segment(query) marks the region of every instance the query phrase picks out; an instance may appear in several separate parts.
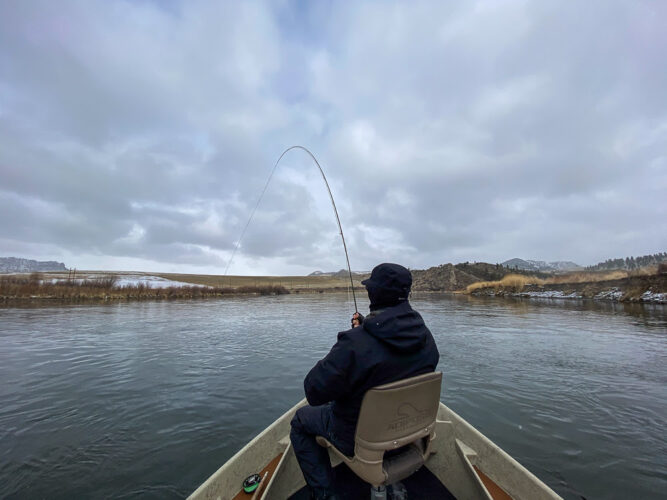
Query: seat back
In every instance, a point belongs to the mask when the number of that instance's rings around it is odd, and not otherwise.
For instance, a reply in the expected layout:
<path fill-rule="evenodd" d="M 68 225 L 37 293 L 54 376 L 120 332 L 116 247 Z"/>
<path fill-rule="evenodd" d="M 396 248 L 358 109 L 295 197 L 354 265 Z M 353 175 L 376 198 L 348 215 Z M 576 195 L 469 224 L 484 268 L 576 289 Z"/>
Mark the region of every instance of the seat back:
<path fill-rule="evenodd" d="M 430 452 L 430 441 L 434 436 L 435 423 L 439 406 L 442 377 L 442 372 L 431 372 L 373 388 L 366 392 L 362 402 L 355 437 L 355 456 L 368 465 L 374 464 L 381 465 L 387 483 L 402 479 L 419 468 Z M 384 458 L 384 452 L 404 448 L 399 455 Z"/>
<path fill-rule="evenodd" d="M 434 427 L 440 399 L 442 372 L 431 372 L 369 389 L 363 398 L 356 430 L 355 442 L 371 449 L 393 450 L 427 435 L 424 431 Z"/>

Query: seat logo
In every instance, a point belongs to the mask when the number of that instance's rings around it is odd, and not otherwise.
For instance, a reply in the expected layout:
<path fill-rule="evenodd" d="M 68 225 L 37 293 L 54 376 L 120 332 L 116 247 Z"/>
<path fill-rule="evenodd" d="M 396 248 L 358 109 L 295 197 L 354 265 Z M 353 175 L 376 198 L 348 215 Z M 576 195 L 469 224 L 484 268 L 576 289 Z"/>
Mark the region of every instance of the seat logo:
<path fill-rule="evenodd" d="M 398 407 L 397 414 L 398 418 L 388 423 L 387 430 L 396 431 L 401 431 L 421 425 L 429 420 L 428 410 L 420 410 L 411 404 L 409 403 L 403 403 Z"/>

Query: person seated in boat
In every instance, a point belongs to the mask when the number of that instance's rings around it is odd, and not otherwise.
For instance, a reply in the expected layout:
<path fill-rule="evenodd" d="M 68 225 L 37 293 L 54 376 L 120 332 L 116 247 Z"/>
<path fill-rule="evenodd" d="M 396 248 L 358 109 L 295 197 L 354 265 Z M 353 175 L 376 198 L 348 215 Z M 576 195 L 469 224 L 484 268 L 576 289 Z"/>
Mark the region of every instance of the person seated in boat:
<path fill-rule="evenodd" d="M 374 268 L 369 279 L 362 281 L 367 291 L 370 302 L 370 312 L 365 318 L 358 312 L 352 317 L 352 329 L 338 333 L 337 341 L 326 356 L 315 364 L 304 380 L 305 395 L 309 404 L 299 409 L 292 420 L 290 438 L 298 461 L 313 499 L 337 499 L 332 490 L 332 470 L 327 450 L 316 443 L 316 436 L 323 436 L 349 457 L 354 455 L 354 437 L 363 395 L 373 387 L 429 372 L 435 371 L 439 358 L 439 353 L 432 335 L 419 313 L 407 302 L 413 279 L 409 270 L 397 264 L 383 263 Z"/>

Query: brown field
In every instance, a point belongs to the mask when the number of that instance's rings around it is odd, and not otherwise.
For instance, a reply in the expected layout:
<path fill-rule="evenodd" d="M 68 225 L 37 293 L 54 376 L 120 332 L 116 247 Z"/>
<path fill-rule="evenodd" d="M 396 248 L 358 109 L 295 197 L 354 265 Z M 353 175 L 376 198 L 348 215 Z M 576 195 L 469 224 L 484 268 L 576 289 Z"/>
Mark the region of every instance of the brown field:
<path fill-rule="evenodd" d="M 349 278 L 343 278 L 330 276 L 233 276 L 155 273 L 144 273 L 148 275 L 157 276 L 175 281 L 204 285 L 220 287 L 265 286 L 281 286 L 291 291 L 324 290 L 339 289 L 343 290 L 349 288 L 350 284 Z M 353 277 L 354 289 L 363 288 L 360 282 L 363 278 Z"/>
<path fill-rule="evenodd" d="M 326 291 L 343 291 L 348 289 L 350 280 L 329 276 L 262 277 L 202 275 L 162 273 L 88 271 L 78 271 L 73 275 L 62 272 L 52 272 L 4 275 L 0 276 L 0 301 L 44 299 L 66 301 L 152 299 L 181 299 L 215 297 L 234 295 L 275 295 L 291 293 L 322 293 Z M 161 288 L 153 288 L 143 284 L 119 286 L 118 279 L 130 276 L 156 276 L 175 281 L 192 284 L 194 286 L 176 286 Z M 355 280 L 355 288 L 361 287 L 359 280 Z"/>

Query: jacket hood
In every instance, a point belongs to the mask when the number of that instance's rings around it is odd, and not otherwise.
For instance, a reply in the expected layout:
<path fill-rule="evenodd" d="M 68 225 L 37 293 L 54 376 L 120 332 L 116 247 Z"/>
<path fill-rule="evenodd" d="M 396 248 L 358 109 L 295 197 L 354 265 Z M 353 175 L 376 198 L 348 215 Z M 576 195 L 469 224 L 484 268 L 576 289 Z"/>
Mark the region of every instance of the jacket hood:
<path fill-rule="evenodd" d="M 418 351 L 423 348 L 430 333 L 419 313 L 413 310 L 408 302 L 404 301 L 397 305 L 383 310 L 376 314 L 368 317 L 364 320 L 363 327 L 368 333 L 392 348 L 407 353 Z"/>

